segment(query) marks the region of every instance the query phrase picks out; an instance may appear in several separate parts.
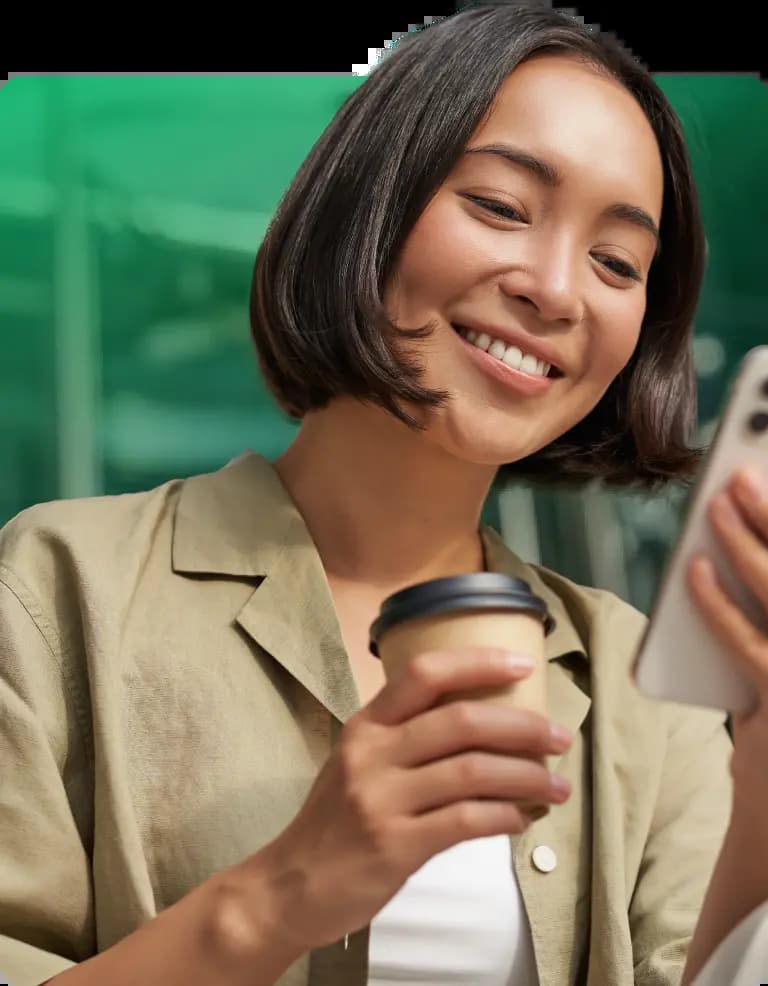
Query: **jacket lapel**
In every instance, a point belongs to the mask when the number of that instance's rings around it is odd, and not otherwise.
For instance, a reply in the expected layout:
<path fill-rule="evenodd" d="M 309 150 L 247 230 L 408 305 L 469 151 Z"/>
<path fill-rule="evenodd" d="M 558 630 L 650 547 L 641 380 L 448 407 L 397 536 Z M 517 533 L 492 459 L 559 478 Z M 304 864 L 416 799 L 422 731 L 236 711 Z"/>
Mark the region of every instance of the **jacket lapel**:
<path fill-rule="evenodd" d="M 269 574 L 254 592 L 237 616 L 239 626 L 301 684 L 340 722 L 344 722 L 359 708 L 359 697 L 329 589 L 316 552 L 303 546 L 295 546 L 274 560 Z"/>
<path fill-rule="evenodd" d="M 189 575 L 217 575 L 254 581 L 254 591 L 234 618 L 241 630 L 285 669 L 330 713 L 339 728 L 359 707 L 358 693 L 321 560 L 302 517 L 269 461 L 249 451 L 218 472 L 185 480 L 181 489 L 174 526 L 173 565 L 176 572 Z M 576 680 L 585 676 L 587 652 L 561 599 L 535 569 L 517 558 L 493 529 L 482 528 L 487 568 L 525 579 L 547 602 L 556 628 L 545 640 L 550 717 L 568 726 L 578 738 L 566 755 L 548 759 L 549 768 L 563 773 L 582 796 L 552 810 L 520 836 L 511 836 L 515 867 L 534 941 L 540 986 L 563 986 L 574 981 L 573 957 L 576 953 L 579 909 L 589 911 L 588 867 L 584 861 L 584 847 L 589 848 L 584 811 L 589 798 L 583 772 L 585 759 L 580 730 L 590 709 L 590 697 Z M 309 986 L 334 986 L 342 981 L 365 986 L 369 928 L 341 942 L 311 955 Z"/>
<path fill-rule="evenodd" d="M 174 531 L 173 564 L 177 573 L 245 578 L 254 582 L 254 590 L 235 618 L 237 625 L 342 723 L 358 708 L 358 695 L 322 562 L 304 521 L 269 461 L 253 453 L 246 453 L 218 472 L 185 480 L 180 496 Z"/>

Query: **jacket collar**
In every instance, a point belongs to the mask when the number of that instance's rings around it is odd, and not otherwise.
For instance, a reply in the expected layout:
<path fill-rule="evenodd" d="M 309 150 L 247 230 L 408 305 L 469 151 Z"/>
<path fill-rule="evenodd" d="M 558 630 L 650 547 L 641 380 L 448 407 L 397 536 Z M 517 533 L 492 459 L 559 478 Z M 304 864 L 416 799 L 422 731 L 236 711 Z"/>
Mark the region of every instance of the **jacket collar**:
<path fill-rule="evenodd" d="M 270 461 L 249 450 L 216 472 L 195 476 L 182 482 L 175 519 L 172 552 L 173 571 L 180 574 L 258 579 L 257 587 L 237 617 L 240 626 L 301 682 L 343 722 L 358 708 L 358 698 L 321 560 L 305 522 Z M 524 579 L 546 601 L 556 626 L 546 639 L 545 652 L 549 662 L 574 654 L 587 659 L 586 645 L 560 594 L 546 582 L 546 571 L 521 561 L 507 546 L 496 531 L 486 526 L 481 529 L 488 569 Z"/>

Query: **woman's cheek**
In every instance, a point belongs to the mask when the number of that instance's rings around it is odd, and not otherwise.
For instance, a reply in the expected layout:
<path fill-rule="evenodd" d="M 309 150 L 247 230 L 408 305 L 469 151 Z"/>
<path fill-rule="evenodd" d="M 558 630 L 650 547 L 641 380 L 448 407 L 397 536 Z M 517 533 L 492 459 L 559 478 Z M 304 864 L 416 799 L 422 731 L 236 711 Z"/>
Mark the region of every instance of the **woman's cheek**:
<path fill-rule="evenodd" d="M 592 345 L 596 358 L 595 362 L 600 368 L 600 375 L 612 378 L 622 371 L 632 357 L 639 339 L 645 308 L 644 300 L 625 299 L 625 303 L 615 305 L 612 310 L 606 310 L 601 313 L 600 321 L 604 330 L 593 336 Z"/>

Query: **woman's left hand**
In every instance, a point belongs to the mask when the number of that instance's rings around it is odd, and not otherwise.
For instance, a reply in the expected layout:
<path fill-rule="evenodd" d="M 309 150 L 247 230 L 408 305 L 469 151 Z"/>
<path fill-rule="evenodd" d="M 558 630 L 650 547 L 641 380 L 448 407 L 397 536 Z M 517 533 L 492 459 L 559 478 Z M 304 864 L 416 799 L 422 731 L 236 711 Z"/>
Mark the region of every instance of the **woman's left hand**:
<path fill-rule="evenodd" d="M 720 582 L 711 559 L 700 555 L 691 560 L 688 573 L 691 592 L 707 623 L 728 649 L 735 663 L 754 683 L 758 696 L 757 706 L 749 713 L 733 716 L 734 750 L 731 767 L 737 801 L 741 795 L 754 806 L 756 797 L 761 797 L 768 804 L 768 636 L 751 622 L 729 596 Z M 708 515 L 715 534 L 730 558 L 738 576 L 768 611 L 768 476 L 760 474 L 754 467 L 744 467 L 734 473 L 725 489 L 712 498 L 708 507 Z"/>

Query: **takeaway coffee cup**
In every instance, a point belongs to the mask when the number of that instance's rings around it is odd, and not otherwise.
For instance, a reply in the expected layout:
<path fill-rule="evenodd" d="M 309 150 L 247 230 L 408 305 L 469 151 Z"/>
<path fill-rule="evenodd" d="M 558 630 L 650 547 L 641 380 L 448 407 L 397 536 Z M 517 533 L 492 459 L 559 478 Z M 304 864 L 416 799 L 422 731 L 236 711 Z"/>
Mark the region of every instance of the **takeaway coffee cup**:
<path fill-rule="evenodd" d="M 527 582 L 501 573 L 474 573 L 418 583 L 384 599 L 377 618 L 370 628 L 370 651 L 382 661 L 385 674 L 388 680 L 416 655 L 426 652 L 454 650 L 469 646 L 499 647 L 531 656 L 535 668 L 529 676 L 507 686 L 478 689 L 446 695 L 443 702 L 464 698 L 502 702 L 512 707 L 530 709 L 547 716 L 545 638 L 554 628 L 555 624 L 543 599 L 534 594 Z M 533 818 L 541 817 L 549 811 L 549 805 L 522 805 Z"/>
<path fill-rule="evenodd" d="M 370 630 L 370 651 L 381 660 L 388 679 L 416 655 L 429 651 L 453 650 L 469 646 L 499 647 L 531 656 L 535 670 L 525 679 L 505 687 L 473 690 L 467 697 L 493 699 L 547 715 L 546 676 L 543 640 L 554 628 L 554 622 L 543 599 L 535 595 L 527 582 L 501 573 L 474 573 L 438 579 L 411 586 L 386 598 Z M 447 698 L 451 701 L 459 696 L 457 692 Z"/>

